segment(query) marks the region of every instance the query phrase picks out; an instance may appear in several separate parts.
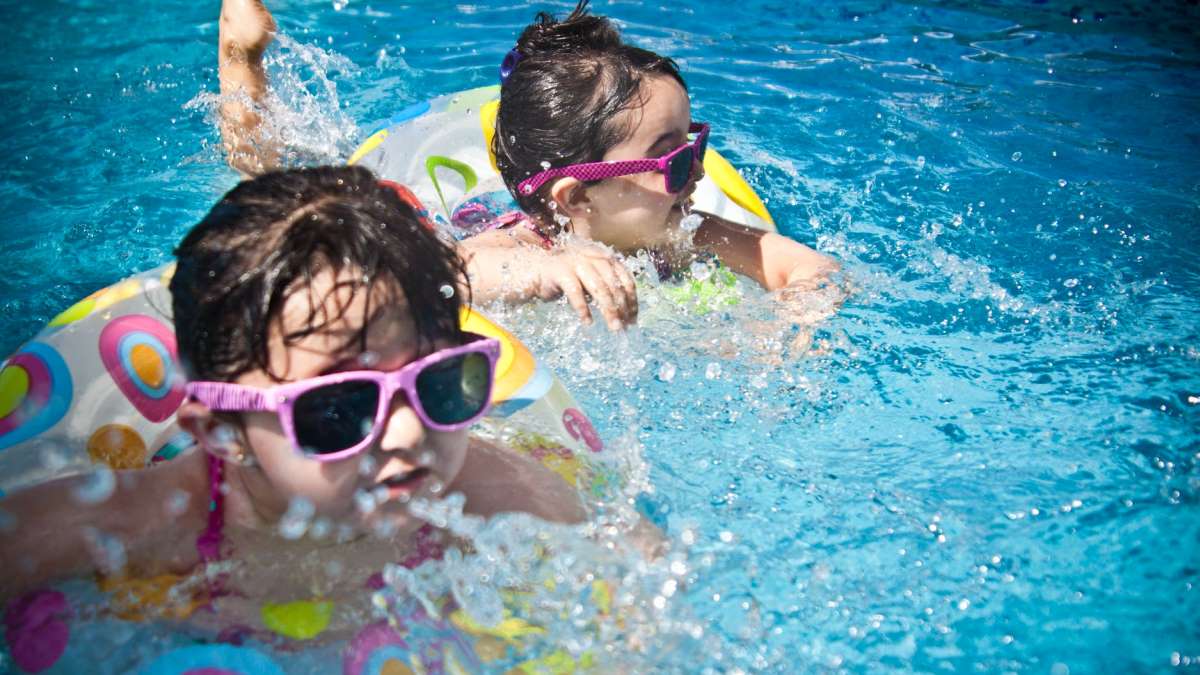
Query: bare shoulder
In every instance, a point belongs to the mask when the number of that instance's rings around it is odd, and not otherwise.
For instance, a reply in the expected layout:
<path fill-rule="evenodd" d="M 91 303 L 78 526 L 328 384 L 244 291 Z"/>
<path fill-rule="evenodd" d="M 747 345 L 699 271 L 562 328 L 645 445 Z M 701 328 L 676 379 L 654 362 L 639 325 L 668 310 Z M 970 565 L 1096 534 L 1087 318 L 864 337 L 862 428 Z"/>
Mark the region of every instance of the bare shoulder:
<path fill-rule="evenodd" d="M 477 438 L 472 437 L 465 464 L 451 489 L 464 493 L 466 500 L 466 510 L 477 515 L 489 516 L 507 512 L 525 512 L 550 521 L 571 523 L 582 521 L 585 515 L 578 493 L 558 476 L 535 461 L 516 452 Z"/>

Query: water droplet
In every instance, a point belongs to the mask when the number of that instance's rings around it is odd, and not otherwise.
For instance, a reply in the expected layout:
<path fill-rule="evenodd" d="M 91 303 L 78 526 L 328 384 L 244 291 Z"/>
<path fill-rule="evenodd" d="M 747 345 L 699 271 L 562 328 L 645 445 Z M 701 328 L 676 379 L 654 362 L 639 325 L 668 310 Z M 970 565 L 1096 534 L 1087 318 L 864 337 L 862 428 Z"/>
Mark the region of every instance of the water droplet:
<path fill-rule="evenodd" d="M 369 453 L 365 453 L 360 456 L 358 471 L 359 476 L 370 477 L 375 473 L 378 467 L 378 461 Z"/>
<path fill-rule="evenodd" d="M 439 289 L 442 297 L 448 299 L 453 297 L 455 293 L 455 290 L 453 286 L 449 284 L 443 284 Z"/>
<path fill-rule="evenodd" d="M 712 268 L 705 262 L 701 261 L 695 261 L 690 265 L 689 269 L 691 276 L 697 281 L 703 282 L 709 278 L 713 272 Z"/>
<path fill-rule="evenodd" d="M 328 518 L 322 517 L 316 517 L 313 521 L 308 534 L 315 539 L 324 539 L 332 532 L 332 523 Z"/>
<path fill-rule="evenodd" d="M 100 465 L 92 472 L 86 475 L 74 491 L 75 499 L 82 504 L 93 505 L 105 501 L 112 496 L 116 486 L 116 479 L 115 472 L 109 467 L 105 465 Z"/>
<path fill-rule="evenodd" d="M 291 499 L 287 510 L 280 520 L 278 526 L 280 535 L 286 539 L 293 540 L 298 539 L 304 535 L 308 529 L 311 520 L 315 512 L 315 507 L 312 501 L 306 498 L 297 496 Z"/>
<path fill-rule="evenodd" d="M 362 515 L 371 515 L 379 505 L 378 497 L 372 491 L 364 490 L 354 490 L 354 510 Z M 384 493 L 384 498 L 386 498 L 386 489 L 380 488 Z"/>
<path fill-rule="evenodd" d="M 1074 288 L 1079 284 L 1079 280 L 1075 278 L 1068 278 L 1063 281 L 1063 286 L 1067 288 Z"/>
<path fill-rule="evenodd" d="M 542 169 L 542 170 L 546 170 L 550 169 L 551 165 L 549 161 L 543 161 L 539 163 Z"/>
<path fill-rule="evenodd" d="M 713 380 L 720 377 L 722 370 L 720 364 L 714 362 L 708 364 L 705 370 L 705 375 L 706 379 Z"/>
<path fill-rule="evenodd" d="M 105 533 L 93 527 L 83 527 L 83 533 L 88 548 L 98 569 L 105 574 L 114 574 L 123 570 L 127 562 L 127 556 L 125 546 L 116 536 Z"/>
<path fill-rule="evenodd" d="M 602 364 L 590 354 L 585 354 L 579 363 L 579 367 L 582 372 L 589 373 L 595 372 L 600 368 Z"/>
<path fill-rule="evenodd" d="M 1022 158 L 1022 153 L 1019 151 L 1015 151 L 1017 152 L 1012 153 L 1011 158 L 1012 161 L 1016 162 L 1021 160 Z"/>
<path fill-rule="evenodd" d="M 675 378 L 677 370 L 676 366 L 673 363 L 665 362 L 660 365 L 657 376 L 660 381 L 669 383 Z"/>
<path fill-rule="evenodd" d="M 690 213 L 682 218 L 679 224 L 680 228 L 685 232 L 695 232 L 703 223 L 703 217 L 696 213 Z"/>
<path fill-rule="evenodd" d="M 380 357 L 378 353 L 370 350 L 368 350 L 361 353 L 358 358 L 358 361 L 361 366 L 368 369 L 373 368 L 379 363 Z"/>
<path fill-rule="evenodd" d="M 181 489 L 175 489 L 168 497 L 164 506 L 167 514 L 172 517 L 177 517 L 185 513 L 191 501 L 191 495 L 187 492 Z"/>

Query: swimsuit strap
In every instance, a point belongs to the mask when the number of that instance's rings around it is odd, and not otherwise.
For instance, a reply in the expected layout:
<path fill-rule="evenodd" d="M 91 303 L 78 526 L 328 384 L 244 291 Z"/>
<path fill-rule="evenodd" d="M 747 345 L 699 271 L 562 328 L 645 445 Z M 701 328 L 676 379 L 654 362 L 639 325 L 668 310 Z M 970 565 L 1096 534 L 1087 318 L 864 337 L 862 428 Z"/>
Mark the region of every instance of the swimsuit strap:
<path fill-rule="evenodd" d="M 210 489 L 210 497 L 207 527 L 196 541 L 196 547 L 203 564 L 211 563 L 220 559 L 220 545 L 224 519 L 223 506 L 223 495 L 221 487 L 223 481 L 224 465 L 223 461 L 211 454 L 206 453 L 208 462 Z"/>

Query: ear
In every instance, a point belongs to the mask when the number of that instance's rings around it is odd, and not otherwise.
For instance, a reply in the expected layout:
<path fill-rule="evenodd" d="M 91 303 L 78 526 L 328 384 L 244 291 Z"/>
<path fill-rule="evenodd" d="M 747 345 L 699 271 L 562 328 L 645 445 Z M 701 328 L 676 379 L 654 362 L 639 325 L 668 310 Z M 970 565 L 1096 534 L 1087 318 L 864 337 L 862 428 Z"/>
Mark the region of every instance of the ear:
<path fill-rule="evenodd" d="M 569 177 L 557 178 L 551 188 L 549 194 L 550 199 L 556 204 L 556 211 L 570 218 L 585 217 L 590 211 L 592 204 L 586 185 L 574 178 Z"/>
<path fill-rule="evenodd" d="M 181 428 L 191 434 L 203 450 L 219 458 L 236 463 L 243 463 L 249 454 L 242 431 L 230 422 L 220 419 L 204 404 L 189 399 L 176 411 L 176 418 Z"/>

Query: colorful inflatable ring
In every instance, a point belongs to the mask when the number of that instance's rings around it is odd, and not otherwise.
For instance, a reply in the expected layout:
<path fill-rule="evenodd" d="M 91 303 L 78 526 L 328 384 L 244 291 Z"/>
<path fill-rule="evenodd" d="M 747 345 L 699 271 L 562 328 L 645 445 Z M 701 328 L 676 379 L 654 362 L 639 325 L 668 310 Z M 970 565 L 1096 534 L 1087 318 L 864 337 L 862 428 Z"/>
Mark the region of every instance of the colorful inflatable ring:
<path fill-rule="evenodd" d="M 497 173 L 491 145 L 499 102 L 499 86 L 489 86 L 441 96 L 407 107 L 391 118 L 384 127 L 373 133 L 352 155 L 348 163 L 370 167 L 381 177 L 408 185 L 424 203 L 434 208 L 434 220 L 443 223 L 456 222 L 456 210 L 469 200 L 482 197 L 516 208 Z M 771 231 L 776 230 L 773 219 L 760 198 L 730 163 L 710 147 L 704 161 L 706 176 L 698 185 L 694 197 L 697 208 L 732 221 Z"/>
<path fill-rule="evenodd" d="M 191 437 L 173 424 L 174 412 L 183 400 L 183 377 L 169 314 L 171 304 L 168 287 L 174 266 L 165 266 L 126 280 L 94 294 L 63 313 L 0 366 L 0 494 L 65 475 L 91 471 L 100 463 L 116 470 L 131 470 L 174 457 L 194 445 Z M 538 460 L 585 494 L 598 492 L 616 476 L 596 430 L 562 383 L 514 336 L 473 309 L 464 308 L 460 321 L 466 330 L 496 338 L 501 344 L 491 413 L 479 430 Z M 384 668 L 387 664 L 411 663 L 421 672 L 438 672 L 437 663 L 474 664 L 476 648 L 488 652 L 488 635 L 463 633 L 458 625 L 413 614 L 405 627 L 393 626 L 360 636 L 357 649 L 366 658 L 353 672 L 402 672 Z M 148 579 L 110 578 L 101 580 L 99 588 L 110 595 L 114 616 L 135 621 L 158 615 L 182 619 L 208 601 L 203 595 L 182 601 L 170 593 L 182 576 L 166 575 Z M 223 672 L 274 672 L 278 669 L 259 652 L 218 645 L 177 650 L 161 657 L 145 673 Z M 261 620 L 268 630 L 289 640 L 308 640 L 325 631 L 334 607 L 331 602 L 308 600 L 263 606 Z M 66 644 L 66 623 L 62 620 L 55 651 L 24 638 L 9 647 L 24 656 L 31 649 L 54 662 Z M 463 646 L 451 662 L 428 650 L 429 639 L 440 636 L 441 643 Z"/>
<path fill-rule="evenodd" d="M 160 656 L 140 671 L 141 675 L 283 675 L 284 671 L 275 661 L 265 654 L 251 648 L 220 644 L 190 646 L 176 649 Z"/>

